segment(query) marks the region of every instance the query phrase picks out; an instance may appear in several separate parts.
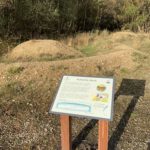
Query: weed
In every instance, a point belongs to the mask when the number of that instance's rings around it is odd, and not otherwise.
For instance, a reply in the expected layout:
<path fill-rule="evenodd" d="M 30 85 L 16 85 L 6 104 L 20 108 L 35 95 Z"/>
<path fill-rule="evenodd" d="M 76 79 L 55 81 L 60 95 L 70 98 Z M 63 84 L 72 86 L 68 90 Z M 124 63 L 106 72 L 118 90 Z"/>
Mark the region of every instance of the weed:
<path fill-rule="evenodd" d="M 63 65 L 60 65 L 55 69 L 60 70 L 67 70 L 69 68 Z"/>
<path fill-rule="evenodd" d="M 131 55 L 133 56 L 133 61 L 138 62 L 143 62 L 149 57 L 145 55 L 140 53 L 135 52 Z"/>
<path fill-rule="evenodd" d="M 109 32 L 106 28 L 105 30 L 104 30 L 101 32 L 100 33 L 101 36 L 104 37 L 108 37 L 110 33 Z"/>
<path fill-rule="evenodd" d="M 128 69 L 126 68 L 122 68 L 119 70 L 123 73 L 128 73 Z"/>
<path fill-rule="evenodd" d="M 103 70 L 101 69 L 103 68 L 99 65 L 97 65 L 98 72 L 99 71 Z"/>
<path fill-rule="evenodd" d="M 8 73 L 12 75 L 18 74 L 22 72 L 24 69 L 24 67 L 18 66 L 14 66 L 10 68 L 9 67 Z"/>
<path fill-rule="evenodd" d="M 40 61 L 52 61 L 53 60 L 53 56 L 50 54 L 41 54 L 39 60 Z"/>
<path fill-rule="evenodd" d="M 14 95 L 22 94 L 24 90 L 24 88 L 21 84 L 20 82 L 10 82 L 8 83 L 2 87 L 1 86 L 0 92 L 0 96 L 4 96 L 5 95 L 9 96 L 10 95 L 12 97 Z"/>
<path fill-rule="evenodd" d="M 103 75 L 106 76 L 111 77 L 109 76 L 114 76 L 115 71 L 113 70 L 103 70 Z"/>
<path fill-rule="evenodd" d="M 81 53 L 82 52 L 88 56 L 92 55 L 92 54 L 96 53 L 97 50 L 96 50 L 95 46 L 91 45 L 89 45 L 81 49 Z"/>
<path fill-rule="evenodd" d="M 0 57 L 4 55 L 10 51 L 13 47 L 17 45 L 16 41 L 8 39 L 9 40 L 4 40 L 0 39 Z"/>

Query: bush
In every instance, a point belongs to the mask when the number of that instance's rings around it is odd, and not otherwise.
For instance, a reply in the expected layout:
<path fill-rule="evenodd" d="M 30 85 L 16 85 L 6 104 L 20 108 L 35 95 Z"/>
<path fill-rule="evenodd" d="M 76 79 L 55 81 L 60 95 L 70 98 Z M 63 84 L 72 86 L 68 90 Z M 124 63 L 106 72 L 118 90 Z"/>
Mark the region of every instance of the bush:
<path fill-rule="evenodd" d="M 56 37 L 61 34 L 67 34 L 74 33 L 78 31 L 84 31 L 106 29 L 113 31 L 113 30 L 128 29 L 135 31 L 141 30 L 148 31 L 150 30 L 150 0 L 124 0 L 120 1 L 116 0 L 117 1 L 107 0 L 109 1 L 101 0 L 56 0 L 0 0 L 0 36 L 4 36 L 9 37 L 7 36 L 13 35 L 17 36 L 22 39 L 35 38 L 43 35 Z"/>
<path fill-rule="evenodd" d="M 132 2 L 128 1 L 124 2 L 122 6 L 122 10 L 120 14 L 120 22 L 122 22 L 123 28 L 124 29 L 129 29 L 135 32 L 136 32 L 143 28 L 144 30 L 145 26 L 145 23 L 146 25 L 149 21 L 148 22 L 149 16 L 149 15 L 148 11 L 144 10 L 143 8 L 145 4 L 146 1 L 150 1 L 149 0 L 145 0 L 144 3 L 136 2 L 135 3 L 131 1 Z"/>

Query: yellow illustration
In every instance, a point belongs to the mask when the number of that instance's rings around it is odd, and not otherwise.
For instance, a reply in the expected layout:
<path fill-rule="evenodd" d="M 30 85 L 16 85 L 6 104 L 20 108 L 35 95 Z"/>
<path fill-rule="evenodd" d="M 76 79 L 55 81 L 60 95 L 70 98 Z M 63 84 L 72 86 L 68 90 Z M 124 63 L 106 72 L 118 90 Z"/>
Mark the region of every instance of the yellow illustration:
<path fill-rule="evenodd" d="M 106 93 L 100 94 L 102 93 L 98 93 L 97 95 L 93 97 L 93 101 L 97 101 L 107 103 L 108 101 L 108 94 Z"/>

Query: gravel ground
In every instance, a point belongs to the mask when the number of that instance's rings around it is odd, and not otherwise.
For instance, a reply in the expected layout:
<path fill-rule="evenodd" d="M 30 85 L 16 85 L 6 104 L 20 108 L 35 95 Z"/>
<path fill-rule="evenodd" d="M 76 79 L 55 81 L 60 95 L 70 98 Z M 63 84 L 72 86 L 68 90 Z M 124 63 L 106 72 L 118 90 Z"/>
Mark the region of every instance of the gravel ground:
<path fill-rule="evenodd" d="M 69 74 L 99 76 L 114 76 L 116 79 L 116 91 L 115 108 L 114 119 L 109 126 L 109 150 L 146 150 L 150 139 L 150 116 L 150 96 L 149 92 L 150 88 L 150 83 L 149 74 L 150 70 L 148 60 L 144 63 L 138 64 L 133 61 L 132 55 L 128 52 L 120 52 L 114 53 L 116 52 L 101 56 L 96 56 L 71 60 L 57 61 L 52 62 L 12 63 L 7 64 L 3 63 L 0 64 L 0 150 L 24 150 L 28 149 L 35 150 L 60 150 L 60 129 L 59 116 L 57 115 L 48 114 L 49 106 L 50 108 L 52 102 L 62 75 Z M 97 121 L 73 117 L 72 124 L 72 129 L 73 149 L 80 150 L 97 150 Z"/>

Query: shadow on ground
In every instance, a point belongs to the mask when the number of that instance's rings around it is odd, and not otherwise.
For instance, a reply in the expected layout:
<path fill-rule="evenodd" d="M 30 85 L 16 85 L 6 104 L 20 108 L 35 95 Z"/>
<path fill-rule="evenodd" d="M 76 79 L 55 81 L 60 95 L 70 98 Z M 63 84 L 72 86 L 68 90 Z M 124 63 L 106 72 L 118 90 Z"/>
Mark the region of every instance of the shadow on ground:
<path fill-rule="evenodd" d="M 121 94 L 122 95 L 133 96 L 130 103 L 129 104 L 126 109 L 115 130 L 112 134 L 109 140 L 108 147 L 109 150 L 115 150 L 118 143 L 127 125 L 132 113 L 133 112 L 136 105 L 140 96 L 144 96 L 145 86 L 146 82 L 145 80 L 129 79 L 123 79 L 119 88 L 115 95 L 115 100 L 114 98 L 115 102 Z M 96 120 L 91 120 L 81 131 L 76 137 L 73 141 L 72 148 L 74 150 L 78 147 L 87 136 L 90 132 L 95 126 L 98 121 Z M 94 150 L 93 147 L 92 149 Z"/>

